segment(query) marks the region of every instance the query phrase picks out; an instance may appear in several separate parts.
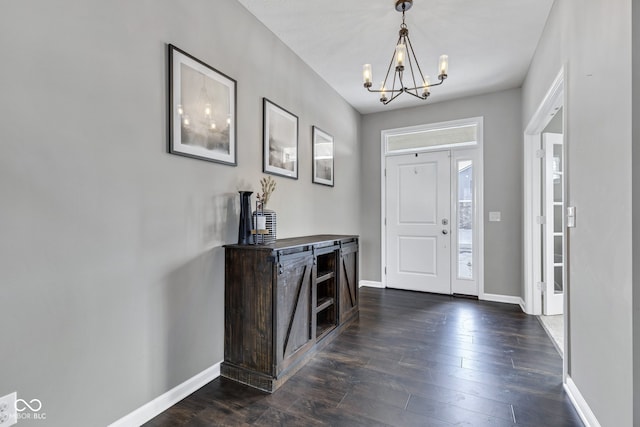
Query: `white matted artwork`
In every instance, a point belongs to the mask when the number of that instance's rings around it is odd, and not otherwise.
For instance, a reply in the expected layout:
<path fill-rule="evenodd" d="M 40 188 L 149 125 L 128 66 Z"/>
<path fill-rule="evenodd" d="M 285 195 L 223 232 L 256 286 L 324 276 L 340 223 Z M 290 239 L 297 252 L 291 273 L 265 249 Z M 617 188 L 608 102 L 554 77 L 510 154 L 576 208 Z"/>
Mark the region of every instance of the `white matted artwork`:
<path fill-rule="evenodd" d="M 298 117 L 268 100 L 267 98 L 263 98 L 263 108 L 264 112 L 263 125 L 263 172 L 276 175 L 297 179 L 298 175 Z"/>
<path fill-rule="evenodd" d="M 230 165 L 237 165 L 236 156 L 236 81 L 227 76 L 187 53 L 172 45 L 169 45 L 169 153 Z"/>
<path fill-rule="evenodd" d="M 312 130 L 313 149 L 312 182 L 315 183 L 330 186 L 334 186 L 334 140 L 332 136 L 313 125 Z"/>

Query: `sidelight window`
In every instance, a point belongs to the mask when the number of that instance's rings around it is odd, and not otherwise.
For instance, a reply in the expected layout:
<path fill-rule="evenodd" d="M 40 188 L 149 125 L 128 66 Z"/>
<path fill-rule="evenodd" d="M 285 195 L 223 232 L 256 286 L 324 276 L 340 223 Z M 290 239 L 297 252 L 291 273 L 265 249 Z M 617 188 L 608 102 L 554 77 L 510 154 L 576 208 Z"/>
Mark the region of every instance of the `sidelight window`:
<path fill-rule="evenodd" d="M 457 174 L 457 242 L 457 261 L 458 269 L 457 273 L 459 279 L 473 279 L 473 214 L 474 210 L 473 201 L 473 160 L 458 160 L 456 168 Z"/>

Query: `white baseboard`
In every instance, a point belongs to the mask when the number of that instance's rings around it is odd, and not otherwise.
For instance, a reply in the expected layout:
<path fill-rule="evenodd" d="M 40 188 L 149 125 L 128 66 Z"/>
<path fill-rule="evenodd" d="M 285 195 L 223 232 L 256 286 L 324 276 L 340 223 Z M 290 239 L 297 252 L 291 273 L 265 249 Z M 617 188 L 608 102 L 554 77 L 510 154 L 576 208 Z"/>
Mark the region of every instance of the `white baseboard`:
<path fill-rule="evenodd" d="M 484 293 L 478 298 L 481 300 L 496 302 L 512 304 L 517 305 L 522 305 L 524 304 L 521 297 L 517 296 L 513 296 L 494 294 L 490 294 Z"/>
<path fill-rule="evenodd" d="M 364 280 L 360 280 L 359 283 L 359 287 L 363 287 L 384 288 L 382 282 L 370 281 Z"/>
<path fill-rule="evenodd" d="M 481 300 L 519 305 L 524 312 L 525 305 L 524 301 L 521 297 L 517 296 L 513 296 L 494 294 L 489 294 L 485 293 L 478 297 Z M 360 280 L 359 287 L 385 288 L 382 282 L 364 280 Z"/>
<path fill-rule="evenodd" d="M 528 314 L 525 307 L 526 307 L 526 303 L 525 302 L 521 297 L 519 300 L 519 305 L 521 308 L 521 309 L 523 312 Z"/>
<path fill-rule="evenodd" d="M 571 378 L 567 376 L 564 386 L 565 390 L 579 415 L 586 427 L 601 427 L 601 425 L 591 410 L 589 406 L 577 387 Z"/>
<path fill-rule="evenodd" d="M 220 361 L 214 365 L 210 367 L 149 402 L 125 416 L 114 422 L 108 427 L 136 427 L 145 423 L 186 397 L 216 378 L 220 376 Z"/>

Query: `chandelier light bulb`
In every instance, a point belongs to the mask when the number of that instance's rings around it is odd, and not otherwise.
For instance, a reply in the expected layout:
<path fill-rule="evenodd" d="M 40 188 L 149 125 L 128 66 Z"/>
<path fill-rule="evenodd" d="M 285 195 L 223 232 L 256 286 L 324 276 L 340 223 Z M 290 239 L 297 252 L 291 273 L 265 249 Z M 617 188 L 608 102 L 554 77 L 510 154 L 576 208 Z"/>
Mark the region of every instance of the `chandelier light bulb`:
<path fill-rule="evenodd" d="M 425 76 L 425 78 L 423 84 L 423 95 L 425 98 L 429 96 L 430 93 L 429 88 L 430 84 L 430 80 L 429 76 Z"/>
<path fill-rule="evenodd" d="M 448 74 L 448 55 L 441 55 L 439 59 L 440 78 L 446 78 Z"/>
<path fill-rule="evenodd" d="M 210 124 L 210 128 L 211 130 L 215 130 L 216 128 L 216 123 L 212 121 Z"/>
<path fill-rule="evenodd" d="M 399 43 L 396 47 L 396 51 L 395 55 L 396 61 L 396 70 L 402 71 L 404 69 L 404 65 L 406 58 L 407 53 L 406 46 L 404 43 Z"/>
<path fill-rule="evenodd" d="M 227 117 L 226 121 L 227 125 L 230 125 L 231 123 L 231 117 Z"/>
<path fill-rule="evenodd" d="M 205 117 L 210 117 L 211 115 L 211 104 L 207 103 L 206 105 L 205 103 L 204 114 L 205 112 Z"/>
<path fill-rule="evenodd" d="M 387 89 L 386 88 L 383 81 L 382 85 L 381 83 L 381 87 L 380 91 L 381 93 L 380 97 L 380 101 L 384 103 L 385 102 L 387 101 L 386 92 Z"/>
<path fill-rule="evenodd" d="M 183 118 L 182 122 L 185 127 L 188 127 L 190 124 L 190 119 L 188 115 L 184 115 Z"/>
<path fill-rule="evenodd" d="M 185 113 L 184 112 L 182 104 L 178 104 L 177 107 L 177 111 L 180 116 L 181 116 Z"/>
<path fill-rule="evenodd" d="M 363 82 L 365 86 L 366 87 L 370 87 L 372 84 L 372 69 L 371 64 L 364 64 L 363 67 Z"/>

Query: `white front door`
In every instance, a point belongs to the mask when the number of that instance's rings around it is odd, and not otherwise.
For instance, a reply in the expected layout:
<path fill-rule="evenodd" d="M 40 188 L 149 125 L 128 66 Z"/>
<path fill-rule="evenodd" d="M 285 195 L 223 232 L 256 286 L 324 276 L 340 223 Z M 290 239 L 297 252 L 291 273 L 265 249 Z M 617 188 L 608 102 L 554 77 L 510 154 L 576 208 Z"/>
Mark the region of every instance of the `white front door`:
<path fill-rule="evenodd" d="M 565 184 L 564 169 L 563 135 L 554 133 L 543 133 L 544 161 L 544 168 L 543 203 L 544 209 L 543 270 L 544 276 L 543 305 L 543 314 L 548 315 L 563 314 L 563 299 L 566 275 L 565 267 L 566 241 L 564 218 L 565 205 L 564 200 L 564 188 Z"/>
<path fill-rule="evenodd" d="M 387 272 L 386 287 L 418 291 L 451 294 L 451 164 L 449 151 L 439 151 L 387 157 L 386 167 L 386 242 Z"/>

